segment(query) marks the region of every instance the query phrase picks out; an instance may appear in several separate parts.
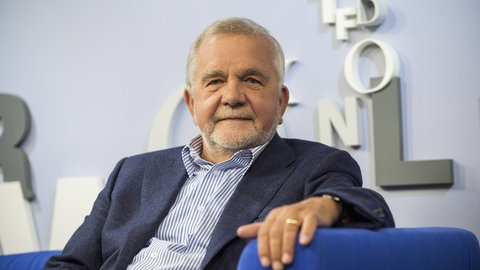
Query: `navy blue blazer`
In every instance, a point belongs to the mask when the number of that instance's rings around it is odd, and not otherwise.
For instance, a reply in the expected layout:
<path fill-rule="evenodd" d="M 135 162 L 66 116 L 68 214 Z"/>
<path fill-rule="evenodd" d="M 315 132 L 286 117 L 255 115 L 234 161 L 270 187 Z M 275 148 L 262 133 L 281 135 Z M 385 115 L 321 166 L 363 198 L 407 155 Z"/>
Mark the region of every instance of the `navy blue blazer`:
<path fill-rule="evenodd" d="M 394 226 L 393 218 L 385 201 L 377 192 L 361 187 L 362 181 L 359 166 L 347 152 L 332 148 L 319 143 L 293 139 L 283 139 L 276 135 L 249 169 L 228 202 L 214 230 L 201 269 L 235 269 L 241 252 L 248 241 L 236 236 L 236 231 L 239 226 L 264 219 L 272 208 L 297 202 L 311 196 L 327 193 L 340 197 L 350 216 L 350 226 L 373 227 L 387 227 Z M 168 213 L 187 177 L 181 155 L 181 146 L 170 149 L 147 153 L 123 159 L 116 166 L 95 202 L 91 213 L 67 243 L 61 255 L 53 257 L 47 263 L 44 269 L 125 269 L 135 256 L 155 233 L 159 225 Z"/>

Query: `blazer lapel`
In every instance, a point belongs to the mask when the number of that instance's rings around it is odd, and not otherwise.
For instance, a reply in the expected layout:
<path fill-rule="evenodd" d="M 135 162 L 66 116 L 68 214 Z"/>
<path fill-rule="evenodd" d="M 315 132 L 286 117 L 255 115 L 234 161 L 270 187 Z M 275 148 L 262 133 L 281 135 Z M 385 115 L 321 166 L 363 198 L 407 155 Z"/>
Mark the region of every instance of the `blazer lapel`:
<path fill-rule="evenodd" d="M 207 251 L 206 255 L 202 263 L 202 268 L 215 256 L 223 246 L 236 237 L 236 230 L 239 226 L 254 222 L 266 208 L 268 204 L 288 177 L 295 170 L 295 156 L 288 145 L 277 135 L 276 135 L 247 172 L 227 204 L 213 232 Z"/>
<path fill-rule="evenodd" d="M 181 188 L 187 179 L 187 173 L 183 163 L 180 148 L 173 148 L 177 151 L 163 151 L 161 156 L 155 156 L 149 163 L 145 171 L 146 172 L 142 189 L 142 205 L 144 205 L 143 209 L 148 211 L 150 215 L 155 216 L 155 221 L 160 222 L 168 213 L 168 211 L 173 204 Z"/>
<path fill-rule="evenodd" d="M 142 200 L 140 210 L 138 227 L 131 231 L 127 241 L 128 245 L 125 245 L 118 258 L 127 258 L 128 261 L 122 262 L 118 262 L 122 267 L 128 265 L 130 261 L 141 249 L 145 247 L 149 239 L 153 237 L 162 219 L 164 219 L 175 200 L 177 195 L 187 178 L 187 174 L 182 162 L 181 153 L 177 148 L 160 152 L 160 154 L 154 154 L 147 160 L 145 160 L 145 175 L 141 182 L 142 186 Z M 132 181 L 140 181 L 140 179 L 132 179 Z"/>

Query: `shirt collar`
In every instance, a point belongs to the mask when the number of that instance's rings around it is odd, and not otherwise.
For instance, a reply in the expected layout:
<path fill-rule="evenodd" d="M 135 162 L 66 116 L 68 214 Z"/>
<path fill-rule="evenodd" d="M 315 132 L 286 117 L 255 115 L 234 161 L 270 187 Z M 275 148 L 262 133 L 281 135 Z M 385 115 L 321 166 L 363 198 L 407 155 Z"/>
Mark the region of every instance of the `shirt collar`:
<path fill-rule="evenodd" d="M 201 158 L 201 153 L 203 142 L 201 134 L 199 134 L 192 139 L 182 150 L 182 157 L 186 170 L 190 178 L 200 167 L 210 167 L 214 166 L 214 164 Z M 230 159 L 219 164 L 225 164 L 229 167 L 239 167 L 250 166 L 262 152 L 271 140 L 271 139 L 263 144 L 250 149 L 240 150 L 235 153 Z"/>

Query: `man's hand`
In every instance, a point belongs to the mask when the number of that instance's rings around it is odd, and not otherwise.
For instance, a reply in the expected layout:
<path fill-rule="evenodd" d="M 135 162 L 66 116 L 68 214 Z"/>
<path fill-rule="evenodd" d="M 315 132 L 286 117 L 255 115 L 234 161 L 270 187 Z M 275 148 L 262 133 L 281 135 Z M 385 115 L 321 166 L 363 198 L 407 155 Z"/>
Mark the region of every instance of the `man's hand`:
<path fill-rule="evenodd" d="M 271 211 L 263 222 L 249 224 L 239 227 L 237 231 L 238 236 L 244 238 L 258 238 L 258 251 L 261 264 L 265 267 L 271 266 L 274 270 L 282 270 L 284 266 L 292 263 L 294 254 L 294 247 L 298 232 L 300 231 L 299 242 L 303 245 L 308 245 L 312 240 L 317 227 L 331 227 L 340 217 L 342 209 L 341 204 L 336 202 L 330 198 L 318 196 L 306 199 L 297 203 L 276 208 Z"/>

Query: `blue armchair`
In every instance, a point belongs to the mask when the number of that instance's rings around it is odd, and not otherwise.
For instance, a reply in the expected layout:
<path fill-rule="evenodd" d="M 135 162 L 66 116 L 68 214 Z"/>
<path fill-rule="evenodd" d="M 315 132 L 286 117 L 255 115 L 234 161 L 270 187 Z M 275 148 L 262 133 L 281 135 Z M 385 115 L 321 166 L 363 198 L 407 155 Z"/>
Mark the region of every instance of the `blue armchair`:
<path fill-rule="evenodd" d="M 318 229 L 313 242 L 308 246 L 304 247 L 297 244 L 294 262 L 285 269 L 318 270 L 328 269 L 341 270 L 385 269 L 392 270 L 480 270 L 480 250 L 478 240 L 474 234 L 466 230 L 455 228 L 436 228 L 389 228 L 376 230 L 358 229 Z M 242 254 L 239 263 L 238 270 L 248 270 L 265 269 L 260 264 L 257 253 L 257 244 L 255 239 L 247 245 Z"/>
<path fill-rule="evenodd" d="M 305 247 L 298 245 L 296 249 L 294 263 L 286 268 L 291 270 L 296 269 L 306 270 L 315 269 L 322 270 L 326 269 L 341 270 L 384 269 L 393 270 L 443 270 L 480 270 L 480 249 L 478 241 L 475 235 L 467 230 L 455 228 L 408 228 L 396 229 L 392 228 L 376 230 L 356 229 L 343 229 L 318 229 L 314 240 L 310 245 Z M 0 255 L 0 270 L 40 270 L 50 256 L 60 253 L 60 251 L 41 251 L 37 252 L 8 255 Z M 239 260 L 238 270 L 250 270 L 263 269 L 258 260 L 256 239 L 246 246 Z"/>
<path fill-rule="evenodd" d="M 41 270 L 47 261 L 51 256 L 59 254 L 62 251 L 39 251 L 37 252 L 33 252 L 17 254 L 5 255 L 0 255 L 0 270 Z"/>

